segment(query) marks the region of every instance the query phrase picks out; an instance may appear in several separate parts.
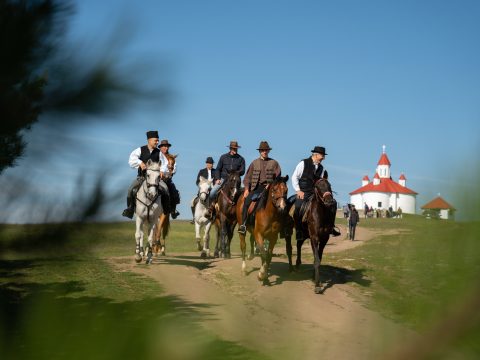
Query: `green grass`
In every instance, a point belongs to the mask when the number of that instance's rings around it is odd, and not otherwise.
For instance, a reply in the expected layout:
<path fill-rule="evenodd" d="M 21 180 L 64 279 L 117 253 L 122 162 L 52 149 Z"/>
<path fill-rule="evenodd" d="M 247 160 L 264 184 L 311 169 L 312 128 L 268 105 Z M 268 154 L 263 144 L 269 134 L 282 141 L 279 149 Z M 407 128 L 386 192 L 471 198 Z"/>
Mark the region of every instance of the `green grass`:
<path fill-rule="evenodd" d="M 465 223 L 437 220 L 428 220 L 418 216 L 406 216 L 402 219 L 362 219 L 359 226 L 374 230 L 380 234 L 384 231 L 397 229 L 399 233 L 392 235 L 381 235 L 367 242 L 362 246 L 338 253 L 326 255 L 324 263 L 354 271 L 361 271 L 364 277 L 369 280 L 370 285 L 366 287 L 354 284 L 364 295 L 361 299 L 366 306 L 394 320 L 423 333 L 436 324 L 441 324 L 447 314 L 465 305 L 466 299 L 472 291 L 477 290 L 480 283 L 480 223 Z M 453 339 L 450 350 L 454 349 L 467 358 L 478 358 L 480 354 L 480 319 L 477 318 L 463 333 Z M 471 312 L 473 319 L 479 311 L 475 307 Z"/>
<path fill-rule="evenodd" d="M 151 279 L 129 272 L 116 272 L 104 259 L 111 256 L 132 255 L 135 242 L 133 237 L 134 223 L 111 224 L 2 226 L 0 245 L 4 251 L 0 264 L 0 351 L 2 359 L 112 359 L 129 358 L 156 359 L 160 357 L 168 359 L 267 359 L 266 355 L 222 339 L 200 326 L 204 315 L 197 310 L 210 305 L 186 303 L 175 297 L 163 295 L 161 286 Z M 192 225 L 180 222 L 174 227 L 185 231 L 172 234 L 171 251 L 194 250 L 194 244 L 191 238 Z M 49 237 L 64 233 L 68 239 L 57 246 Z M 15 245 L 16 240 L 22 245 Z"/>
<path fill-rule="evenodd" d="M 79 358 L 87 358 L 104 346 L 100 358 L 111 358 L 128 356 L 151 358 L 153 349 L 168 345 L 148 334 L 174 333 L 189 345 L 185 347 L 188 356 L 215 358 L 207 349 L 216 348 L 227 358 L 263 358 L 259 354 L 200 331 L 201 316 L 195 310 L 196 304 L 185 304 L 177 299 L 163 297 L 161 287 L 153 281 L 131 273 L 117 273 L 102 259 L 114 256 L 133 256 L 134 244 L 134 222 L 106 224 L 66 225 L 59 230 L 50 225 L 2 226 L 0 244 L 4 253 L 0 274 L 3 315 L 2 324 L 17 324 L 16 329 L 2 326 L 2 348 L 8 344 L 26 359 L 32 350 L 41 357 L 59 358 L 71 351 Z M 339 282 L 348 282 L 358 289 L 351 293 L 370 308 L 398 322 L 418 331 L 423 331 L 431 324 L 441 321 L 445 312 L 455 303 L 462 305 L 462 299 L 480 280 L 480 224 L 432 220 L 407 215 L 402 219 L 361 219 L 359 226 L 373 230 L 380 235 L 361 246 L 339 253 L 326 254 L 323 261 L 323 273 L 329 272 Z M 194 226 L 185 221 L 174 221 L 167 243 L 167 252 L 195 252 Z M 480 327 L 478 322 L 461 337 L 454 340 L 454 350 L 475 357 L 480 354 Z M 48 240 L 62 233 L 68 239 L 60 245 Z M 232 251 L 238 252 L 238 238 L 236 234 L 232 243 Z M 87 341 L 97 346 L 89 347 L 80 345 Z M 65 340 L 63 333 L 72 332 Z M 58 346 L 59 337 L 65 345 Z M 285 246 L 282 240 L 277 246 Z M 54 356 L 50 356 L 54 347 Z"/>

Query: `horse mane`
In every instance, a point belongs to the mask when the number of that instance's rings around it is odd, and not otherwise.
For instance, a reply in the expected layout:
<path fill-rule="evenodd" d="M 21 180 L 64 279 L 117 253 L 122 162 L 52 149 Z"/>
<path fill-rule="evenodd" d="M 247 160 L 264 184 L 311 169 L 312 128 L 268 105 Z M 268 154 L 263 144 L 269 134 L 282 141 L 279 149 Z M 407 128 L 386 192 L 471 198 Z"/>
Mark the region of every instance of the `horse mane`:
<path fill-rule="evenodd" d="M 262 195 L 260 199 L 257 206 L 257 209 L 263 209 L 265 208 L 267 204 L 268 194 L 269 194 L 271 189 L 276 185 L 282 182 L 286 183 L 288 180 L 288 175 L 285 177 L 280 176 L 282 175 L 278 175 L 273 181 L 270 185 L 267 191 L 265 191 L 263 197 Z"/>

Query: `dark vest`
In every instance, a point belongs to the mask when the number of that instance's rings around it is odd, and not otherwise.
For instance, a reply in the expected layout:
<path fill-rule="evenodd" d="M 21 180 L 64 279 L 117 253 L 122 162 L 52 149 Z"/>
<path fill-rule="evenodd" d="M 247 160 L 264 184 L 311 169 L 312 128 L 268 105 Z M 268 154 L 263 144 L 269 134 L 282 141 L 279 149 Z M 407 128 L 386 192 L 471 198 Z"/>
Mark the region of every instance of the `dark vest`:
<path fill-rule="evenodd" d="M 303 160 L 304 164 L 304 167 L 302 175 L 299 180 L 299 184 L 300 190 L 306 193 L 313 193 L 314 185 L 315 181 L 321 178 L 323 170 L 323 165 L 319 164 L 315 172 L 315 166 L 311 157 Z"/>
<path fill-rule="evenodd" d="M 160 150 L 157 148 L 153 149 L 153 150 L 150 154 L 150 152 L 147 145 L 145 145 L 141 147 L 141 154 L 139 158 L 142 162 L 146 164 L 148 160 L 152 160 L 154 162 L 158 162 L 160 161 L 159 156 Z M 143 175 L 143 172 L 139 166 L 138 171 L 138 175 L 141 176 Z"/>

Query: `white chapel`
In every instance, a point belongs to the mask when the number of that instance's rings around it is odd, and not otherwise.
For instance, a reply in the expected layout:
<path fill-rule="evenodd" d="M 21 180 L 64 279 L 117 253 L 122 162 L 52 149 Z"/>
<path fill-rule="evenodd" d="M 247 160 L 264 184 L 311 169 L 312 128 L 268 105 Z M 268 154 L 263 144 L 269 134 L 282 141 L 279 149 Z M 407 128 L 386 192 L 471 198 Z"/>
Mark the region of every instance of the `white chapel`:
<path fill-rule="evenodd" d="M 385 151 L 385 146 L 384 144 L 382 154 L 378 162 L 375 174 L 372 181 L 365 175 L 362 180 L 362 186 L 350 193 L 351 198 L 350 202 L 358 209 L 363 209 L 366 204 L 376 209 L 387 209 L 391 206 L 395 212 L 400 206 L 403 213 L 415 214 L 416 210 L 416 192 L 406 187 L 406 177 L 401 173 L 398 182 L 392 180 L 390 168 L 391 164 Z"/>

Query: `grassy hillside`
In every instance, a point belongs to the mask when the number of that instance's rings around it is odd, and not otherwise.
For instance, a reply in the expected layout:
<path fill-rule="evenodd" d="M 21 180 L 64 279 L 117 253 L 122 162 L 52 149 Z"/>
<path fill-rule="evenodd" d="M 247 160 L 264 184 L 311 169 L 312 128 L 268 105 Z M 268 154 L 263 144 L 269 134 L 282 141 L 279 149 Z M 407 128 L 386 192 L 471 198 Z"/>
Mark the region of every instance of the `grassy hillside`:
<path fill-rule="evenodd" d="M 151 348 L 152 334 L 175 333 L 180 339 L 187 338 L 183 351 L 197 358 L 215 358 L 206 349 L 213 348 L 224 349 L 217 354 L 224 355 L 229 351 L 227 358 L 262 358 L 260 354 L 252 352 L 207 334 L 201 334 L 196 323 L 201 320 L 193 307 L 182 304 L 180 300 L 162 297 L 162 289 L 152 282 L 129 273 L 115 273 L 103 259 L 112 256 L 132 255 L 135 246 L 133 222 L 111 224 L 2 226 L 0 248 L 2 252 L 1 271 L 2 338 L 1 349 L 7 348 L 28 357 L 31 350 L 45 358 L 55 348 L 56 358 L 74 352 L 78 358 L 91 357 L 92 352 L 102 351 L 101 358 L 117 358 L 118 354 L 150 358 L 154 349 L 167 347 L 173 356 L 178 349 L 170 349 L 163 335 L 159 344 Z M 457 308 L 472 310 L 472 315 L 468 324 L 463 320 L 459 330 L 449 332 L 448 351 L 442 353 L 447 359 L 453 349 L 468 358 L 480 355 L 480 322 L 473 312 L 478 308 L 469 309 L 468 295 L 477 289 L 480 276 L 480 224 L 430 220 L 417 216 L 406 216 L 402 219 L 363 219 L 358 226 L 373 229 L 379 236 L 361 246 L 341 253 L 326 254 L 323 264 L 324 271 L 333 266 L 339 270 L 345 281 L 355 273 L 361 273 L 365 282 L 350 282 L 359 289 L 351 294 L 362 293 L 357 299 L 383 315 L 421 332 L 427 332 L 448 317 Z M 167 245 L 167 252 L 195 251 L 194 228 L 188 222 L 175 221 Z M 238 254 L 238 239 L 236 235 L 231 249 Z M 63 333 L 70 333 L 65 342 Z M 58 338 L 62 338 L 62 345 L 58 344 Z M 161 322 L 151 320 L 162 318 Z"/>

